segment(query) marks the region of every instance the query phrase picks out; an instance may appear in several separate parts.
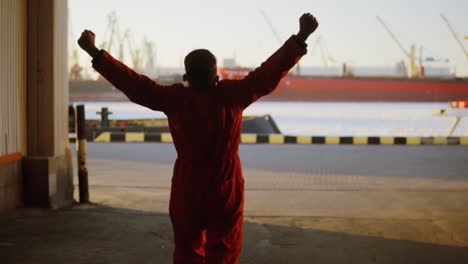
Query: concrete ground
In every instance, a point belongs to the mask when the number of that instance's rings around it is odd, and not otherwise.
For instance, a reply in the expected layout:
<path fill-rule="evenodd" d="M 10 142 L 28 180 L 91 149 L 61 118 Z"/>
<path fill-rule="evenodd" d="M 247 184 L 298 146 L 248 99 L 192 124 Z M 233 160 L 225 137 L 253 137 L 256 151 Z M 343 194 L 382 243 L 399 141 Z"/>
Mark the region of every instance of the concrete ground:
<path fill-rule="evenodd" d="M 244 233 L 244 245 L 240 263 L 468 263 L 468 147 L 310 146 L 270 146 L 241 146 L 241 152 L 246 182 L 246 213 Z M 172 145 L 150 144 L 90 144 L 88 149 L 92 206 L 76 206 L 68 210 L 48 211 L 31 209 L 3 212 L 0 217 L 0 259 L 5 263 L 170 263 L 173 248 L 171 226 L 167 213 L 170 179 L 175 152 Z"/>

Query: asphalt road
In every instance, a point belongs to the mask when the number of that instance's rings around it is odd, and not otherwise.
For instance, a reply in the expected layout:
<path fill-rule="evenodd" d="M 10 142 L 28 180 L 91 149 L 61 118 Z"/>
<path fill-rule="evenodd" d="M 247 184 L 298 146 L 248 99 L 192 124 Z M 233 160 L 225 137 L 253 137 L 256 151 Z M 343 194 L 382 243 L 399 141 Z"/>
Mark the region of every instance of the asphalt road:
<path fill-rule="evenodd" d="M 342 146 L 292 145 L 241 145 L 240 152 L 244 171 L 259 171 L 289 174 L 326 175 L 359 176 L 382 177 L 405 180 L 412 179 L 420 179 L 450 181 L 468 181 L 468 147 L 452 146 Z M 130 143 L 124 144 L 112 143 L 106 144 L 90 143 L 88 147 L 88 156 L 90 160 L 99 160 L 120 161 L 172 166 L 176 158 L 176 152 L 174 146 L 170 144 L 134 144 Z M 245 176 L 248 181 L 248 173 Z"/>

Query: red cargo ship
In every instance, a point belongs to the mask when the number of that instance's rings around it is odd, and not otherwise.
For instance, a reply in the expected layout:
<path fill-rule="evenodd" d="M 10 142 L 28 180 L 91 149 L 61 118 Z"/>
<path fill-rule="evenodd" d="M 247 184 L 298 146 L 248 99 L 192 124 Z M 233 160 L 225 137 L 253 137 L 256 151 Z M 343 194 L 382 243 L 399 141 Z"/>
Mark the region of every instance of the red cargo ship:
<path fill-rule="evenodd" d="M 280 83 L 278 88 L 271 94 L 261 99 L 265 101 L 317 101 L 340 102 L 448 102 L 468 99 L 468 79 L 419 79 L 372 77 L 322 77 L 300 76 L 288 74 Z M 128 101 L 125 96 L 117 90 L 112 88 L 111 84 L 104 80 L 98 81 L 70 81 L 70 98 L 71 102 L 84 101 Z M 240 79 L 245 77 L 251 69 L 229 68 L 219 68 L 219 74 L 222 79 Z M 157 80 L 161 83 L 166 84 L 183 81 L 179 75 Z"/>
<path fill-rule="evenodd" d="M 419 79 L 397 78 L 373 77 L 317 77 L 299 76 L 288 74 L 280 83 L 277 89 L 270 95 L 264 98 L 264 100 L 273 101 L 339 101 L 362 102 L 445 102 L 463 99 L 468 99 L 468 79 Z M 251 69 L 237 68 L 220 68 L 219 72 L 222 79 L 241 79 L 245 77 Z"/>

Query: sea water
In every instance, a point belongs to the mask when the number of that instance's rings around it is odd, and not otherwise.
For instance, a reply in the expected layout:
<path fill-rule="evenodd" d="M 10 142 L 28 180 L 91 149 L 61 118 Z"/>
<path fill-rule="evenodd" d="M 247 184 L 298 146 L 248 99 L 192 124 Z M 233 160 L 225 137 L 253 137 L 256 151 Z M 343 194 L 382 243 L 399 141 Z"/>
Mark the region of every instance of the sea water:
<path fill-rule="evenodd" d="M 300 102 L 258 102 L 253 104 L 244 111 L 244 115 L 271 115 L 283 134 L 292 135 L 333 136 L 449 136 L 454 127 L 458 116 L 461 120 L 451 136 L 468 136 L 468 110 L 454 112 L 449 110 L 447 115 L 440 115 L 440 110 L 450 108 L 447 103 L 344 103 L 340 102 L 334 103 Z M 100 119 L 99 111 L 104 107 L 108 107 L 112 114 L 109 118 L 114 120 L 123 119 L 136 119 L 165 118 L 165 114 L 128 102 L 85 102 L 86 119 Z"/>

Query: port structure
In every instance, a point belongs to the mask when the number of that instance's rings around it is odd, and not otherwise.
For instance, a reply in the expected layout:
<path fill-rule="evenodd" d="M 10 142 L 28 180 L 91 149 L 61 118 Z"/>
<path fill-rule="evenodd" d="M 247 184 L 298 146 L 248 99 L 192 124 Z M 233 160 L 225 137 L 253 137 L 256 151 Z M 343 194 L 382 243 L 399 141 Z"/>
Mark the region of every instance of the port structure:
<path fill-rule="evenodd" d="M 148 75 L 152 75 L 154 73 L 156 62 L 156 49 L 155 44 L 146 37 L 143 38 L 142 46 L 135 45 L 134 38 L 130 29 L 121 30 L 119 23 L 117 12 L 113 11 L 107 15 L 107 26 L 103 36 L 104 41 L 100 43 L 100 47 L 109 52 L 115 54 L 118 60 L 123 61 L 125 60 L 125 54 L 129 54 L 131 62 L 132 68 L 138 72 L 142 72 Z M 82 72 L 84 68 L 79 65 L 77 49 L 72 51 L 70 74 L 70 79 L 74 80 L 78 80 L 82 79 Z"/>
<path fill-rule="evenodd" d="M 277 41 L 279 45 L 282 45 L 283 43 L 283 39 L 279 36 L 278 32 L 269 17 L 263 9 L 259 9 L 259 11 L 269 28 L 273 35 Z M 301 69 L 299 61 L 296 66 L 296 73 L 297 75 L 301 75 Z"/>
<path fill-rule="evenodd" d="M 445 22 L 453 37 L 457 43 L 464 53 L 466 61 L 467 59 L 468 61 L 468 52 L 461 39 L 455 29 L 452 25 L 448 19 L 445 15 L 441 14 L 441 17 L 444 22 Z M 467 40 L 468 40 L 468 36 L 465 36 L 464 39 Z"/>
<path fill-rule="evenodd" d="M 327 46 L 326 46 L 322 35 L 318 35 L 311 49 L 312 52 L 316 49 L 318 48 L 320 50 L 323 63 L 325 67 L 329 67 L 331 63 L 332 64 L 337 62 L 336 61 L 333 56 L 331 56 L 329 51 L 328 50 Z"/>
<path fill-rule="evenodd" d="M 323 39 L 324 38 L 320 35 L 316 37 L 316 40 L 313 46 L 310 50 L 315 50 L 315 48 L 319 48 L 324 66 L 329 68 L 330 64 L 336 63 L 336 61 L 330 54 L 324 43 Z M 280 45 L 282 45 L 284 41 L 283 40 L 278 33 L 278 32 L 269 17 L 263 9 L 259 9 L 259 11 L 268 26 L 274 37 Z M 297 75 L 301 75 L 301 70 L 300 63 L 297 63 L 296 69 L 296 73 Z"/>
<path fill-rule="evenodd" d="M 420 62 L 419 68 L 416 62 L 416 46 L 417 45 L 413 44 L 410 46 L 410 50 L 408 51 L 397 37 L 390 28 L 383 20 L 383 19 L 378 16 L 377 15 L 377 19 L 384 28 L 385 30 L 395 42 L 408 59 L 409 60 L 408 77 L 411 78 L 419 78 L 423 77 L 423 68 Z"/>
<path fill-rule="evenodd" d="M 259 9 L 259 11 L 269 28 L 275 38 L 279 44 L 280 45 L 284 44 L 282 39 L 279 35 L 278 32 L 271 21 L 271 20 L 264 10 L 263 9 Z M 301 73 L 301 68 L 299 63 L 297 63 L 296 70 L 297 75 L 300 75 Z"/>

